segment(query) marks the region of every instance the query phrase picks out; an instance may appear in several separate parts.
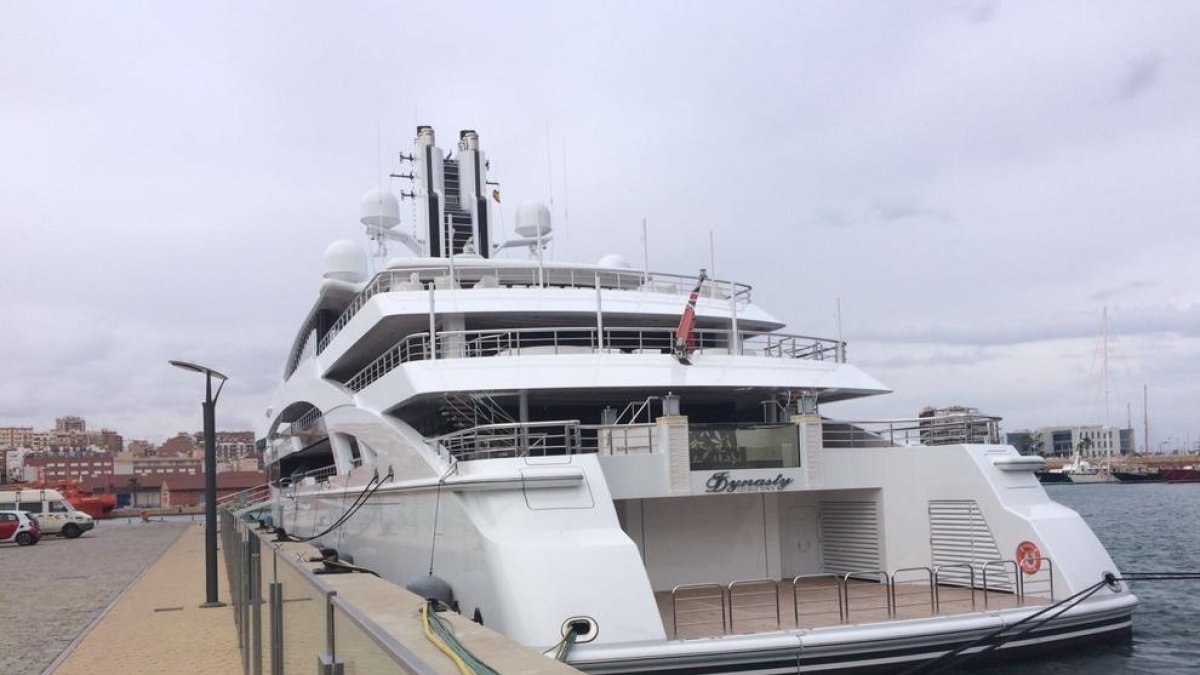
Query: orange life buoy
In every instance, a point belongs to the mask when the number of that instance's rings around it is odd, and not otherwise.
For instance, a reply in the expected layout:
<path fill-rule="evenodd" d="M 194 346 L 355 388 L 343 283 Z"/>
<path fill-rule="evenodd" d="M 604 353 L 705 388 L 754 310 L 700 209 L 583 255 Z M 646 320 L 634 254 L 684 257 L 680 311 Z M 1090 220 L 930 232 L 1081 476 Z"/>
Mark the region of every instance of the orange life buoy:
<path fill-rule="evenodd" d="M 1017 546 L 1016 553 L 1016 561 L 1021 571 L 1027 575 L 1032 575 L 1039 571 L 1042 563 L 1042 557 L 1039 548 L 1033 542 L 1027 541 L 1023 541 Z"/>

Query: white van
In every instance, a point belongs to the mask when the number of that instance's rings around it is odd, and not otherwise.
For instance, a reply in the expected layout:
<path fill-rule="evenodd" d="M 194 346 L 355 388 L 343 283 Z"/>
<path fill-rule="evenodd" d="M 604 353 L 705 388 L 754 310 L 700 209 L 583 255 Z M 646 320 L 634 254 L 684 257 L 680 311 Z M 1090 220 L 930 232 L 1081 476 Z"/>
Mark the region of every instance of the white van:
<path fill-rule="evenodd" d="M 17 510 L 26 511 L 34 515 L 39 521 L 43 535 L 54 534 L 69 538 L 76 538 L 84 532 L 94 528 L 95 522 L 91 516 L 75 509 L 58 491 L 49 489 L 26 489 L 13 491 L 0 490 L 0 510 Z"/>

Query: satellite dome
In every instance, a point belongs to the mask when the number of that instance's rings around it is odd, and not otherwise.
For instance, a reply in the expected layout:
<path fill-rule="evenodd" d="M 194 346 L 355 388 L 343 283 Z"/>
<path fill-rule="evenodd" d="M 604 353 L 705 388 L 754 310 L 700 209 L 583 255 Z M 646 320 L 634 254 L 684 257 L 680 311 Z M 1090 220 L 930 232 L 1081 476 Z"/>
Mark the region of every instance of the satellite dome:
<path fill-rule="evenodd" d="M 632 266 L 624 256 L 615 253 L 603 256 L 596 264 L 601 267 L 615 268 L 632 269 Z"/>
<path fill-rule="evenodd" d="M 349 240 L 338 240 L 330 244 L 325 250 L 323 257 L 323 278 L 356 283 L 364 281 L 368 275 L 367 270 L 368 264 L 367 255 L 359 245 Z"/>
<path fill-rule="evenodd" d="M 365 193 L 361 200 L 360 213 L 360 222 L 365 225 L 386 228 L 392 227 L 400 222 L 398 201 L 394 195 L 386 190 L 375 188 Z"/>
<path fill-rule="evenodd" d="M 548 206 L 544 203 L 537 201 L 526 201 L 517 208 L 515 232 L 522 237 L 543 237 L 551 232 L 551 215 Z"/>

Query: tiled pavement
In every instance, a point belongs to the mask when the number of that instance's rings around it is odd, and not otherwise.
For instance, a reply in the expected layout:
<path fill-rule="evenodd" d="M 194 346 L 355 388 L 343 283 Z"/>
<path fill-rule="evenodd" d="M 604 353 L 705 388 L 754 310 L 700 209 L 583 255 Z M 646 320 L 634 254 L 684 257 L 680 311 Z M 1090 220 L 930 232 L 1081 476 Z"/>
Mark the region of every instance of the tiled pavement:
<path fill-rule="evenodd" d="M 12 544 L 0 544 L 0 673 L 7 675 L 36 675 L 43 672 L 118 595 L 190 526 L 183 523 L 157 522 L 133 525 L 119 524 L 108 521 L 74 541 L 48 535 L 35 546 L 19 547 Z M 91 673 L 104 672 L 92 668 Z"/>
<path fill-rule="evenodd" d="M 55 675 L 96 675 L 100 673 L 152 673 L 234 675 L 242 671 L 232 607 L 200 609 L 205 597 L 204 550 L 204 529 L 202 524 L 182 526 L 186 529 L 178 539 L 115 604 L 54 671 Z M 218 560 L 219 599 L 229 602 L 224 565 Z"/>

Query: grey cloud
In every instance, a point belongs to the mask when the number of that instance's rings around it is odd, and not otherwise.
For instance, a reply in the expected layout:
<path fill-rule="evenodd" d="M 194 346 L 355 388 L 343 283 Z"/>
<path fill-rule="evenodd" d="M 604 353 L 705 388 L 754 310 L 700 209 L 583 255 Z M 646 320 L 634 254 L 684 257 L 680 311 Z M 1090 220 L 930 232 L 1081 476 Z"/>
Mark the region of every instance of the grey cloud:
<path fill-rule="evenodd" d="M 996 12 L 996 3 L 990 0 L 961 0 L 950 3 L 950 10 L 961 16 L 971 23 L 980 24 L 987 23 L 993 20 Z"/>
<path fill-rule="evenodd" d="M 6 5 L 0 38 L 0 78 L 0 149 L 21 161 L 0 163 L 1 286 L 0 424 L 52 425 L 54 416 L 75 412 L 131 436 L 164 436 L 198 427 L 199 382 L 164 365 L 167 358 L 190 358 L 229 371 L 217 424 L 258 423 L 296 329 L 315 296 L 323 247 L 334 238 L 362 239 L 356 201 L 409 148 L 415 122 L 432 123 L 449 146 L 457 128 L 478 128 L 506 202 L 494 235 L 511 234 L 514 206 L 527 199 L 555 198 L 555 259 L 593 261 L 610 251 L 640 262 L 640 218 L 650 220 L 651 269 L 687 273 L 709 262 L 707 231 L 715 232 L 718 275 L 754 284 L 755 299 L 798 334 L 833 335 L 833 297 L 844 298 L 851 355 L 892 373 L 897 394 L 879 399 L 879 409 L 958 397 L 1048 416 L 1069 417 L 1070 386 L 1041 380 L 1045 412 L 1010 391 L 1009 381 L 1058 370 L 1061 351 L 1085 349 L 1098 336 L 1100 303 L 1111 300 L 1114 336 L 1153 332 L 1179 374 L 1157 423 L 1183 430 L 1196 419 L 1184 402 L 1200 399 L 1200 357 L 1186 336 L 1197 334 L 1194 251 L 1199 250 L 1196 141 L 1200 136 L 1200 100 L 1183 88 L 1153 90 L 1168 75 L 1200 62 L 1200 45 L 1185 28 L 1200 22 L 1196 3 L 999 3 L 969 0 L 922 3 L 710 3 L 681 22 L 677 8 L 651 4 L 510 3 L 478 6 L 288 3 L 141 4 L 120 0 L 63 11 L 46 2 Z M 1101 82 L 1101 95 L 1139 103 L 1137 119 L 1080 94 L 1084 82 Z M 1114 71 L 1112 56 L 1152 45 L 1153 53 Z M 955 382 L 920 374 L 935 363 L 954 363 Z M 570 226 L 564 222 L 565 179 L 569 178 Z"/>
<path fill-rule="evenodd" d="M 933 366 L 943 367 L 950 366 L 971 366 L 994 360 L 998 357 L 992 349 L 977 348 L 964 351 L 953 351 L 939 350 L 933 353 L 921 355 L 911 353 L 880 358 L 868 358 L 854 361 L 856 365 L 872 368 L 879 368 L 888 370 L 910 368 L 927 368 Z"/>
<path fill-rule="evenodd" d="M 947 223 L 953 221 L 950 213 L 946 210 L 925 206 L 913 201 L 876 201 L 873 205 L 873 210 L 880 221 L 887 222 L 914 219 L 924 219 Z"/>
<path fill-rule="evenodd" d="M 875 225 L 893 225 L 905 222 L 927 222 L 950 223 L 954 219 L 948 210 L 932 207 L 911 199 L 874 199 L 860 204 L 834 205 L 820 208 L 810 217 L 809 222 L 814 225 L 835 228 L 846 228 Z"/>
<path fill-rule="evenodd" d="M 1161 56 L 1152 53 L 1140 55 L 1130 59 L 1113 95 L 1114 101 L 1126 101 L 1138 97 L 1156 84 L 1160 67 L 1163 61 Z"/>
<path fill-rule="evenodd" d="M 1078 338 L 1098 338 L 1102 332 L 1097 315 L 1092 316 L 1077 313 L 1053 316 L 1038 316 L 1013 314 L 1000 317 L 990 316 L 975 323 L 965 324 L 932 323 L 921 325 L 877 325 L 861 334 L 860 338 L 874 341 L 898 343 L 995 346 Z M 1182 308 L 1160 305 L 1128 308 L 1110 318 L 1109 332 L 1111 336 L 1170 334 L 1192 337 L 1200 336 L 1200 305 L 1193 304 Z"/>
<path fill-rule="evenodd" d="M 1092 295 L 1090 300 L 1097 301 L 1105 301 L 1128 293 L 1132 291 L 1153 287 L 1154 283 L 1143 280 L 1136 280 L 1118 286 L 1102 290 Z"/>

